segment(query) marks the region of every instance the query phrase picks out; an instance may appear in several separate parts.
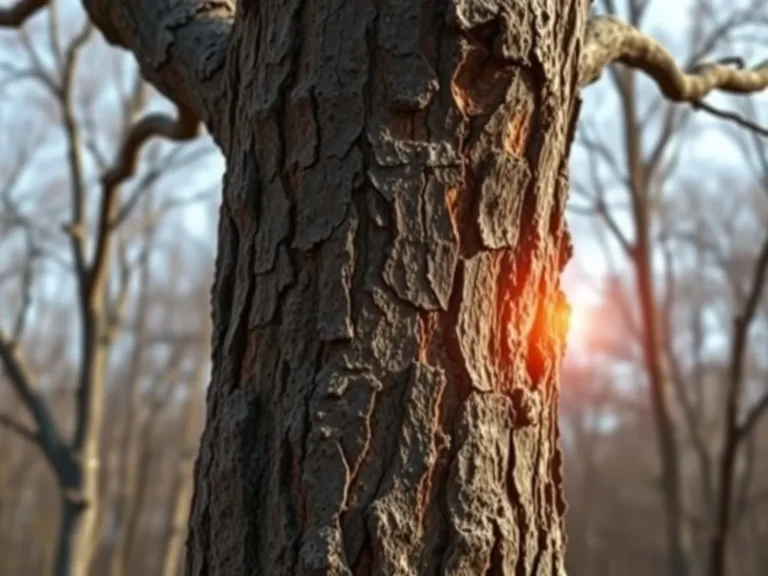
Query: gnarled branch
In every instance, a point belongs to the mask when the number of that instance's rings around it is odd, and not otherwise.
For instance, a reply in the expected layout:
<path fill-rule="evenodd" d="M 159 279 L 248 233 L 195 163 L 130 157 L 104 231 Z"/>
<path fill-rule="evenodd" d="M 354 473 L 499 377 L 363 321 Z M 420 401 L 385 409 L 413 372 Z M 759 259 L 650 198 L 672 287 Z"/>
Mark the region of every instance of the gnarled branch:
<path fill-rule="evenodd" d="M 725 62 L 701 65 L 686 73 L 680 70 L 671 54 L 656 41 L 614 16 L 593 17 L 587 24 L 586 38 L 581 58 L 580 83 L 584 87 L 597 80 L 608 65 L 618 62 L 643 71 L 651 77 L 667 99 L 679 102 L 697 102 L 715 90 L 740 94 L 754 93 L 768 88 L 768 61 L 752 69 L 744 69 L 732 62 Z"/>
<path fill-rule="evenodd" d="M 9 8 L 0 9 L 0 27 L 9 27 L 13 28 L 22 26 L 28 19 L 49 3 L 49 0 L 20 0 Z"/>
<path fill-rule="evenodd" d="M 226 143 L 220 124 L 225 116 L 223 66 L 229 43 L 229 37 L 235 12 L 235 0 L 133 0 L 129 2 L 122 0 L 83 0 L 83 4 L 92 20 L 109 42 L 127 49 L 133 53 L 139 64 L 144 77 L 176 104 L 192 112 L 206 124 L 219 145 L 223 147 Z"/>
<path fill-rule="evenodd" d="M 151 114 L 143 118 L 132 127 L 126 137 L 115 163 L 102 177 L 102 183 L 106 191 L 114 187 L 134 174 L 138 159 L 139 152 L 144 143 L 154 137 L 162 137 L 172 141 L 180 141 L 191 140 L 198 135 L 200 124 L 196 115 L 191 110 L 179 106 L 177 119 L 161 113 Z"/>
<path fill-rule="evenodd" d="M 197 136 L 200 124 L 194 112 L 180 106 L 177 119 L 160 113 L 150 114 L 135 124 L 131 129 L 125 139 L 114 166 L 102 176 L 102 202 L 97 235 L 95 256 L 91 266 L 87 292 L 92 295 L 98 290 L 104 280 L 104 264 L 108 250 L 108 239 L 113 227 L 118 208 L 116 191 L 118 186 L 135 172 L 141 146 L 153 137 L 162 137 L 174 141 L 190 140 Z"/>

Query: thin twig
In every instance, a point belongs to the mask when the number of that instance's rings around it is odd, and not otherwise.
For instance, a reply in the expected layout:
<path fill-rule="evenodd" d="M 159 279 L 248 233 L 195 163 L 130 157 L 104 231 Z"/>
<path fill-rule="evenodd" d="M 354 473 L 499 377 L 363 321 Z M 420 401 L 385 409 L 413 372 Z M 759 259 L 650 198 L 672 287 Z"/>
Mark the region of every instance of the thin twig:
<path fill-rule="evenodd" d="M 739 440 L 748 437 L 751 432 L 752 432 L 763 415 L 768 412 L 768 392 L 765 392 L 761 398 L 750 410 L 745 417 L 738 430 L 738 436 Z"/>
<path fill-rule="evenodd" d="M 35 432 L 26 426 L 18 422 L 9 416 L 4 414 L 0 414 L 0 426 L 1 426 L 13 432 L 28 441 L 36 445 L 39 445 L 39 438 L 36 432 Z"/>
<path fill-rule="evenodd" d="M 743 127 L 764 137 L 768 137 L 768 128 L 760 125 L 734 112 L 717 108 L 702 101 L 691 102 L 691 107 L 697 110 L 702 110 L 714 116 L 731 121 Z"/>

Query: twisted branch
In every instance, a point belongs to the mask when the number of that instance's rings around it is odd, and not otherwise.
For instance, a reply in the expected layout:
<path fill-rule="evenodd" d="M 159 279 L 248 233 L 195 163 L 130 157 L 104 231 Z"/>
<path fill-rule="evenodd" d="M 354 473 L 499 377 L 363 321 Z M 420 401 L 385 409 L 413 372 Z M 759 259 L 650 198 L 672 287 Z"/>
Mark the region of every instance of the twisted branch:
<path fill-rule="evenodd" d="M 48 4 L 50 0 L 20 0 L 9 8 L 0 9 L 0 28 L 5 27 L 15 28 L 21 26 L 38 11 Z"/>
<path fill-rule="evenodd" d="M 125 138 L 115 164 L 101 177 L 103 196 L 99 219 L 94 261 L 91 266 L 87 290 L 88 294 L 95 294 L 104 279 L 104 271 L 110 233 L 113 228 L 118 206 L 116 192 L 119 185 L 135 173 L 141 148 L 152 137 L 163 137 L 172 141 L 182 141 L 194 139 L 199 133 L 200 122 L 195 113 L 186 108 L 179 106 L 177 119 L 162 113 L 149 114 L 135 124 Z"/>
<path fill-rule="evenodd" d="M 701 65 L 686 73 L 679 69 L 672 55 L 660 44 L 628 24 L 613 16 L 593 17 L 588 23 L 581 59 L 580 86 L 586 86 L 598 80 L 604 69 L 611 64 L 618 62 L 643 71 L 655 81 L 663 95 L 669 100 L 679 102 L 697 102 L 715 90 L 737 94 L 747 94 L 761 91 L 768 88 L 768 62 L 764 62 L 752 69 L 741 68 L 739 60 L 730 59 L 717 63 Z"/>
<path fill-rule="evenodd" d="M 194 139 L 199 133 L 200 121 L 192 111 L 178 106 L 178 117 L 174 118 L 161 113 L 151 114 L 143 118 L 133 126 L 125 139 L 115 165 L 108 170 L 102 177 L 102 184 L 106 190 L 114 187 L 134 174 L 138 160 L 139 152 L 145 142 L 154 137 L 161 137 L 173 141 L 182 141 Z"/>

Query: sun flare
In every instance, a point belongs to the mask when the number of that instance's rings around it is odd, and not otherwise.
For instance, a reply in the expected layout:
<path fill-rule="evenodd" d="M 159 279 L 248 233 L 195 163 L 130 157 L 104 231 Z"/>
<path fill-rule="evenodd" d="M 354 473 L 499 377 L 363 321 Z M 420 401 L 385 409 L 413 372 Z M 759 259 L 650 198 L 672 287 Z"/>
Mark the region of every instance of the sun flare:
<path fill-rule="evenodd" d="M 596 303 L 596 295 L 590 290 L 586 288 L 575 289 L 567 290 L 568 299 L 570 304 L 570 309 L 567 338 L 569 348 L 583 350 L 588 347 L 594 330 Z"/>

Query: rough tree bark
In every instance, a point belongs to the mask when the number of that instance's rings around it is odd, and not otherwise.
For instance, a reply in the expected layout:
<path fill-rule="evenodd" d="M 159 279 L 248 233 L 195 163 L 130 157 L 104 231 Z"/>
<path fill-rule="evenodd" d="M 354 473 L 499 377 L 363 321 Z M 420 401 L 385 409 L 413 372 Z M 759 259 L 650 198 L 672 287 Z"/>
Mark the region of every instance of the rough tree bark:
<path fill-rule="evenodd" d="M 576 115 L 579 42 L 586 12 L 581 1 L 484 3 L 478 2 L 302 1 L 242 3 L 235 21 L 227 70 L 229 152 L 219 233 L 219 254 L 214 291 L 213 377 L 208 399 L 208 423 L 197 468 L 187 563 L 187 574 L 559 574 L 564 556 L 562 477 L 556 411 L 559 363 L 563 350 L 565 301 L 558 280 L 571 248 L 563 217 L 567 190 L 567 150 Z"/>

